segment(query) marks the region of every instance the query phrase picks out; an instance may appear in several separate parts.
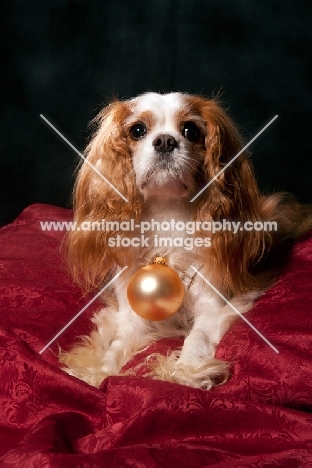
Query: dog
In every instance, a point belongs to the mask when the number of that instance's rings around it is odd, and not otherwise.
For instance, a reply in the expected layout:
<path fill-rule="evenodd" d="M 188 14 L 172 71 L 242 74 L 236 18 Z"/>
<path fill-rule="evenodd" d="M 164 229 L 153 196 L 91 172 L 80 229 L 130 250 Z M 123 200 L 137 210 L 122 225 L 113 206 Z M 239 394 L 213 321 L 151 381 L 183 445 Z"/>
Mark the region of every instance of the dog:
<path fill-rule="evenodd" d="M 280 193 L 267 196 L 260 195 L 247 149 L 232 161 L 245 145 L 232 119 L 216 100 L 174 92 L 168 94 L 146 93 L 129 100 L 115 100 L 102 110 L 93 122 L 95 129 L 85 152 L 86 159 L 79 169 L 74 190 L 74 219 L 78 226 L 95 223 L 112 222 L 113 229 L 77 229 L 69 233 L 65 240 L 66 254 L 72 275 L 85 292 L 101 290 L 123 267 L 128 266 L 112 285 L 113 289 L 105 298 L 106 305 L 91 319 L 95 327 L 90 336 L 85 336 L 71 350 L 61 353 L 60 361 L 68 373 L 98 387 L 107 376 L 121 374 L 124 364 L 154 341 L 164 337 L 181 336 L 185 338 L 182 349 L 165 356 L 154 355 L 147 362 L 149 376 L 207 390 L 229 378 L 229 364 L 214 358 L 217 345 L 238 316 L 235 310 L 245 314 L 276 277 L 270 258 L 279 258 L 277 254 L 288 239 L 296 238 L 304 229 L 300 207 L 292 198 Z M 127 297 L 127 286 L 134 273 L 158 256 L 165 258 L 167 263 L 181 278 L 185 292 L 183 303 L 175 314 L 163 320 L 149 320 L 141 317 L 132 310 Z M 140 244 L 140 226 L 158 225 L 157 239 L 165 237 L 168 243 L 164 246 L 150 242 L 156 231 L 148 231 L 150 244 L 144 239 Z M 119 226 L 131 220 L 136 227 L 129 232 Z M 258 229 L 266 223 L 274 223 L 275 230 Z M 213 232 L 207 232 L 207 226 L 219 227 Z M 189 226 L 188 233 L 180 227 Z M 241 227 L 234 232 L 233 225 Z"/>

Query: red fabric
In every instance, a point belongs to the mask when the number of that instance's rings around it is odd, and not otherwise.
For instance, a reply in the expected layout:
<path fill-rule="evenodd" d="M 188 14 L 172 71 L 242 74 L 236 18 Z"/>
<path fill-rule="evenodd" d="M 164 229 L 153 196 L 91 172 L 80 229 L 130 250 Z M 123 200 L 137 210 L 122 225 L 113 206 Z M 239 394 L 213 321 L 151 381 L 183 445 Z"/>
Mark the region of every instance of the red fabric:
<path fill-rule="evenodd" d="M 105 380 L 100 389 L 95 389 L 60 370 L 55 353 L 58 345 L 67 346 L 80 334 L 87 333 L 90 327 L 88 317 L 101 305 L 95 302 L 52 346 L 52 351 L 39 352 L 50 340 L 90 299 L 83 297 L 68 275 L 60 254 L 61 233 L 41 232 L 39 220 L 71 220 L 71 213 L 63 209 L 41 205 L 33 205 L 22 213 L 16 221 L 0 231 L 1 310 L 0 315 L 0 433 L 1 467 L 130 467 L 134 468 L 251 467 L 312 467 L 312 457 L 312 237 L 307 236 L 296 245 L 286 272 L 276 285 L 263 296 L 247 317 L 279 350 L 278 355 L 266 344 L 240 319 L 233 325 L 218 347 L 217 356 L 233 362 L 233 374 L 228 383 L 209 392 L 141 377 L 111 377 Z M 181 345 L 180 339 L 171 339 L 152 344 L 152 350 L 162 352 Z M 143 360 L 143 353 L 132 360 L 132 366 Z"/>

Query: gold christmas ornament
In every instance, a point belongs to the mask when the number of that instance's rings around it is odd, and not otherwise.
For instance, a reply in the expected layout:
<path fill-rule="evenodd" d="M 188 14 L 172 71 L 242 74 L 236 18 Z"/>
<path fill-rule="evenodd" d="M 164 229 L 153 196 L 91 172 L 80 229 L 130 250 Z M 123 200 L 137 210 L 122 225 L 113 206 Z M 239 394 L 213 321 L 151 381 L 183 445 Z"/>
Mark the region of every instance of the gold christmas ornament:
<path fill-rule="evenodd" d="M 132 308 L 138 315 L 147 320 L 156 321 L 165 320 L 174 314 L 181 306 L 184 296 L 184 286 L 177 273 L 166 265 L 166 260 L 162 257 L 156 256 L 152 264 L 140 268 L 132 277 L 127 288 L 127 295 L 129 303 Z"/>

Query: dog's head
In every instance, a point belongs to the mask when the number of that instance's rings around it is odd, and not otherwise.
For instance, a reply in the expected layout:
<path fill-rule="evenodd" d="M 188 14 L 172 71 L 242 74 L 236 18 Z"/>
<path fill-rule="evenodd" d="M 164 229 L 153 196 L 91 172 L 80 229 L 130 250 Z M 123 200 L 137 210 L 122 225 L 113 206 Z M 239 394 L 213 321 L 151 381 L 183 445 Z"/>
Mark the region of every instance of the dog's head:
<path fill-rule="evenodd" d="M 132 157 L 132 163 L 137 187 L 145 200 L 162 198 L 163 199 L 180 199 L 189 197 L 197 188 L 201 173 L 200 169 L 205 156 L 205 143 L 207 131 L 205 122 L 197 110 L 192 110 L 192 104 L 189 97 L 178 93 L 162 95 L 154 93 L 149 93 L 132 100 L 129 106 L 131 111 L 129 116 L 126 120 L 124 129 Z"/>
<path fill-rule="evenodd" d="M 140 199 L 140 194 L 144 200 L 155 199 L 187 199 L 196 194 L 201 187 L 215 176 L 222 168 L 242 147 L 241 139 L 232 122 L 216 101 L 179 93 L 162 94 L 147 93 L 127 101 L 115 101 L 103 110 L 95 120 L 98 128 L 86 151 L 88 161 L 98 169 L 109 181 L 117 189 L 132 203 Z M 111 185 L 104 184 L 88 164 L 81 169 L 80 180 L 88 179 L 88 187 L 93 178 L 93 186 L 96 179 L 103 186 L 99 192 L 109 199 L 116 198 Z M 219 183 L 225 180 L 224 176 L 219 178 Z"/>

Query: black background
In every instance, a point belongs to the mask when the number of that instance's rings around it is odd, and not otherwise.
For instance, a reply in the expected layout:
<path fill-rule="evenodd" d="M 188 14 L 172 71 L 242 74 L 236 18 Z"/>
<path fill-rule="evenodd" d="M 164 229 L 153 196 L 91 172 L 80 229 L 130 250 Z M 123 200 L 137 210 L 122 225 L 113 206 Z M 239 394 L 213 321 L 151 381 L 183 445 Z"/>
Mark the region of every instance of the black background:
<path fill-rule="evenodd" d="M 252 146 L 254 165 L 261 189 L 266 192 L 284 190 L 294 193 L 301 202 L 312 203 L 311 170 L 311 63 L 312 9 L 310 1 L 186 0 L 87 1 L 73 0 L 1 0 L 2 36 L 1 89 L 3 93 L 1 116 L 1 190 L 0 224 L 10 222 L 28 203 L 39 202 L 69 207 L 74 169 L 80 157 L 38 116 L 43 113 L 79 150 L 83 150 L 88 135 L 87 125 L 101 106 L 115 96 L 127 98 L 146 91 L 181 91 L 209 96 L 222 92 L 221 100 L 239 126 L 247 142 L 276 114 L 280 116 Z"/>

